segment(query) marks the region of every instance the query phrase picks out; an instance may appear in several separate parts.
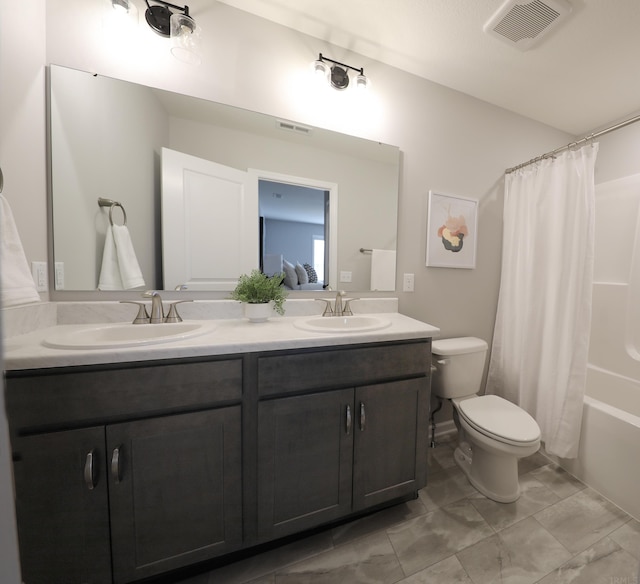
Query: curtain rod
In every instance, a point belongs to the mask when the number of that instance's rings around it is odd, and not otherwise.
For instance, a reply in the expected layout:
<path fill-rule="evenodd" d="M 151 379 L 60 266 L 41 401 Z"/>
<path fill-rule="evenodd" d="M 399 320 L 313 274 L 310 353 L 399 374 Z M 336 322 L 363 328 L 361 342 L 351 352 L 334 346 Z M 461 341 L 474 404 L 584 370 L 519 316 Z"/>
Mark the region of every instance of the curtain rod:
<path fill-rule="evenodd" d="M 505 174 L 511 173 L 519 169 L 540 161 L 554 156 L 559 153 L 587 142 L 636 122 L 640 120 L 640 114 L 631 118 L 604 129 L 563 146 L 532 159 L 526 162 L 505 170 Z"/>

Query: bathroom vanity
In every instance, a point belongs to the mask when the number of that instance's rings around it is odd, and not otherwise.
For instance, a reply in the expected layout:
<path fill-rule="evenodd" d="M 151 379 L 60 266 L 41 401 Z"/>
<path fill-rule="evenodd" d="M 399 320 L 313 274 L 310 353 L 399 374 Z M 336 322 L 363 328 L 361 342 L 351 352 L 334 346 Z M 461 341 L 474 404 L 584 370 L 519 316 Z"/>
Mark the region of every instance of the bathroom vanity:
<path fill-rule="evenodd" d="M 7 403 L 13 450 L 20 548 L 25 583 L 123 583 L 136 581 L 326 524 L 413 496 L 425 485 L 430 387 L 431 338 L 438 329 L 394 314 L 392 326 L 374 333 L 320 335 L 297 330 L 282 318 L 261 326 L 240 323 L 248 332 L 224 334 L 225 324 L 206 337 L 127 351 L 68 352 L 37 348 L 45 367 L 35 367 L 38 357 L 8 360 Z"/>

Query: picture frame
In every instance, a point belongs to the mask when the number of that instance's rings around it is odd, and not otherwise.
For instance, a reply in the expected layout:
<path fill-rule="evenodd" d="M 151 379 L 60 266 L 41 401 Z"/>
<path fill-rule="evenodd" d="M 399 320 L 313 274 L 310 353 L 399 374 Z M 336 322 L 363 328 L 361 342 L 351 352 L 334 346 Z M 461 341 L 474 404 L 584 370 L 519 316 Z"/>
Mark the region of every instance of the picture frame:
<path fill-rule="evenodd" d="M 426 267 L 433 267 L 475 269 L 476 264 L 477 232 L 477 215 L 478 201 L 474 199 L 439 193 L 430 189 L 428 197 L 427 234 L 426 251 Z"/>

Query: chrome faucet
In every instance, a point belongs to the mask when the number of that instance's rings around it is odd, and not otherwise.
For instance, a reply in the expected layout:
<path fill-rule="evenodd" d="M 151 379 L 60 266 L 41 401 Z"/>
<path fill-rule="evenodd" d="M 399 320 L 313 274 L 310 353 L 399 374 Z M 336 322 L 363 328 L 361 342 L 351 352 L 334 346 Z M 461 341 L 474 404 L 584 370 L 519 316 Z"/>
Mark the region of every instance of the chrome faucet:
<path fill-rule="evenodd" d="M 353 300 L 358 300 L 358 298 L 346 298 L 343 302 L 343 297 L 347 294 L 342 290 L 337 292 L 335 301 L 333 307 L 331 305 L 331 301 L 327 299 L 315 299 L 326 303 L 325 309 L 322 316 L 352 316 L 353 314 L 349 303 Z"/>
<path fill-rule="evenodd" d="M 337 292 L 334 304 L 334 308 L 333 310 L 334 316 L 343 316 L 343 305 L 342 298 L 345 294 L 345 292 L 341 290 Z"/>
<path fill-rule="evenodd" d="M 121 303 L 130 303 L 138 306 L 138 313 L 132 324 L 146 324 L 175 323 L 182 322 L 182 318 L 178 313 L 176 305 L 185 302 L 193 301 L 189 299 L 180 300 L 169 303 L 169 307 L 166 317 L 164 314 L 164 309 L 162 300 L 158 292 L 150 290 L 142 294 L 142 298 L 151 298 L 152 302 L 151 309 L 151 317 L 147 311 L 145 303 L 141 302 L 122 300 Z"/>
<path fill-rule="evenodd" d="M 153 290 L 154 291 L 151 290 L 144 292 L 142 296 L 145 298 L 151 298 L 152 303 L 151 310 L 150 318 L 149 322 L 152 324 L 164 323 L 164 314 L 163 305 L 161 297 L 157 291 Z"/>

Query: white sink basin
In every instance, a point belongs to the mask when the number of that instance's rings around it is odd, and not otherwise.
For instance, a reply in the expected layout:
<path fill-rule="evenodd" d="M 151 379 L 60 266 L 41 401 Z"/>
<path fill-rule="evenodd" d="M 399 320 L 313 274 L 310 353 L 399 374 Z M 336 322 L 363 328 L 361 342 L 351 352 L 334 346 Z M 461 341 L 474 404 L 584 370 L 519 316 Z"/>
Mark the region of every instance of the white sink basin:
<path fill-rule="evenodd" d="M 48 347 L 64 349 L 99 349 L 141 346 L 178 341 L 209 333 L 216 327 L 216 323 L 211 321 L 185 321 L 178 323 L 144 324 L 119 323 L 92 325 L 80 325 L 62 330 L 55 331 L 43 340 L 42 344 Z"/>
<path fill-rule="evenodd" d="M 333 317 L 325 317 L 317 316 L 296 320 L 294 326 L 305 331 L 332 333 L 341 332 L 345 333 L 366 332 L 382 329 L 391 325 L 390 320 L 376 316 L 362 315 L 353 315 L 355 316 Z"/>

